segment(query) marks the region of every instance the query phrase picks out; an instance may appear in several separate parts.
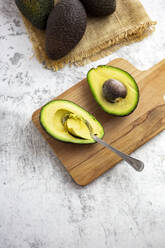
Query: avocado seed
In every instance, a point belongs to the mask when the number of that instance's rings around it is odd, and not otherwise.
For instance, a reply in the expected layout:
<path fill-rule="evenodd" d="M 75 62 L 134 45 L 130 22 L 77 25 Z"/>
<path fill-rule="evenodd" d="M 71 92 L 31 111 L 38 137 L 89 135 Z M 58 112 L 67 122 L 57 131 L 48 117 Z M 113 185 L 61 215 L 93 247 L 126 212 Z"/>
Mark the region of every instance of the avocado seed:
<path fill-rule="evenodd" d="M 112 103 L 115 103 L 118 99 L 123 98 L 125 98 L 127 94 L 127 90 L 124 84 L 117 80 L 113 79 L 109 79 L 105 81 L 102 88 L 103 95 L 106 100 Z"/>

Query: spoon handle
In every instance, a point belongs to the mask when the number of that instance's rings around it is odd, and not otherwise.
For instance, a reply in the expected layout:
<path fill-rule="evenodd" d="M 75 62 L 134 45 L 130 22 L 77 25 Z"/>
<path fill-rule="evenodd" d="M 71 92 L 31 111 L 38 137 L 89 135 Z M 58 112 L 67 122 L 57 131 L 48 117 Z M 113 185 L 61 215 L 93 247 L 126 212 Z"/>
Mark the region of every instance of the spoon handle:
<path fill-rule="evenodd" d="M 141 171 L 144 169 L 144 164 L 143 162 L 128 155 L 118 150 L 110 145 L 106 143 L 101 139 L 100 140 L 97 136 L 93 135 L 92 136 L 92 137 L 95 141 L 104 146 L 110 150 L 114 152 L 118 155 L 129 164 L 136 170 L 140 172 Z"/>

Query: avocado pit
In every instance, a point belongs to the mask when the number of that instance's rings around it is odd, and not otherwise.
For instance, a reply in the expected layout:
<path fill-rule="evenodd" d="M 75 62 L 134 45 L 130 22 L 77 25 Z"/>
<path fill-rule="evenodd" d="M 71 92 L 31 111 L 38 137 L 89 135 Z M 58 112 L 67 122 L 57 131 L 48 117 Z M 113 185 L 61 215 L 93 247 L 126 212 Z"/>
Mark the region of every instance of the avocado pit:
<path fill-rule="evenodd" d="M 127 94 L 127 89 L 125 85 L 119 81 L 115 79 L 109 79 L 105 81 L 102 88 L 102 92 L 105 99 L 110 102 L 113 103 L 120 101 L 121 98 L 126 98 Z"/>

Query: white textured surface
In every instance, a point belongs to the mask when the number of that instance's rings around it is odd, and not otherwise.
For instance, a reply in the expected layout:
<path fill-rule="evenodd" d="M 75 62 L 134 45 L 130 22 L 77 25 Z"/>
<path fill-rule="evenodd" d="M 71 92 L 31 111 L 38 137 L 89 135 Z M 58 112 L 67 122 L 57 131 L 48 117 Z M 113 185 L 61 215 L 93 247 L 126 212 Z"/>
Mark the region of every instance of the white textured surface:
<path fill-rule="evenodd" d="M 164 194 L 165 188 L 165 132 L 163 132 L 134 153 L 136 157 L 142 159 L 145 163 L 145 170 L 141 173 L 137 173 L 123 162 L 85 188 L 81 188 L 74 183 L 50 148 L 33 126 L 31 119 L 32 112 L 40 106 L 70 87 L 80 80 L 85 77 L 87 71 L 93 66 L 106 63 L 117 57 L 122 57 L 128 60 L 140 69 L 146 69 L 165 58 L 165 0 L 143 0 L 142 2 L 153 20 L 159 21 L 155 33 L 143 41 L 121 49 L 112 55 L 101 60 L 83 67 L 66 67 L 62 70 L 55 73 L 42 68 L 33 55 L 32 48 L 18 12 L 14 4 L 14 0 L 0 0 L 0 126 L 0 248 L 108 248 L 165 248 L 165 198 Z"/>

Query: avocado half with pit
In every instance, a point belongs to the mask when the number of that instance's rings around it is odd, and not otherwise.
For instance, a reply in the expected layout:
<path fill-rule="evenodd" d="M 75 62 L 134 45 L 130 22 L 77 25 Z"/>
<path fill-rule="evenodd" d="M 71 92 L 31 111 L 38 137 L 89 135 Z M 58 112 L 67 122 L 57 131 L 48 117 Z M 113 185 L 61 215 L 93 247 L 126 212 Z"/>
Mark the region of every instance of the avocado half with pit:
<path fill-rule="evenodd" d="M 92 93 L 96 101 L 101 107 L 104 111 L 110 114 L 118 116 L 125 116 L 131 114 L 136 108 L 138 104 L 139 100 L 139 90 L 136 82 L 134 78 L 127 72 L 121 69 L 116 67 L 103 65 L 92 69 L 88 72 L 87 77 L 88 83 Z"/>
<path fill-rule="evenodd" d="M 41 125 L 49 135 L 58 140 L 65 142 L 81 144 L 86 144 L 95 143 L 90 134 L 89 127 L 90 126 L 92 133 L 96 135 L 101 139 L 104 135 L 104 130 L 101 124 L 96 119 L 94 116 L 78 105 L 70 101 L 64 100 L 54 100 L 42 107 L 40 114 L 40 123 Z"/>

